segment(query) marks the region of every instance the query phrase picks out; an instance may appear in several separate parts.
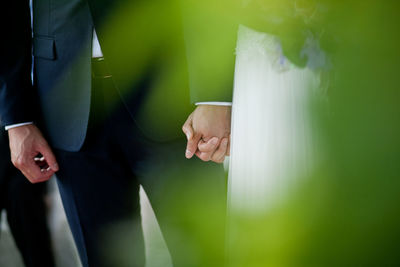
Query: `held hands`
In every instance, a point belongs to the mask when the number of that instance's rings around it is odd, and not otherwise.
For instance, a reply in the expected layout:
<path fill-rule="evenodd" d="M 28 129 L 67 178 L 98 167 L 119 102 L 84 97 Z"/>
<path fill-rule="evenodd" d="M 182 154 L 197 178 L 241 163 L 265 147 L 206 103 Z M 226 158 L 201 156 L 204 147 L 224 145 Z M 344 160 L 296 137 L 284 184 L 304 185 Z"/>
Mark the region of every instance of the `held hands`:
<path fill-rule="evenodd" d="M 230 106 L 199 105 L 189 117 L 183 126 L 182 129 L 188 140 L 186 152 L 186 158 L 191 159 L 194 154 L 202 160 L 205 161 L 213 161 L 217 163 L 222 163 L 227 155 L 229 155 L 230 145 L 231 108 Z"/>
<path fill-rule="evenodd" d="M 54 173 L 58 171 L 59 168 L 54 155 L 39 129 L 34 125 L 27 125 L 18 127 L 8 130 L 11 154 L 11 160 L 15 167 L 19 169 L 31 183 L 37 183 L 49 180 Z"/>

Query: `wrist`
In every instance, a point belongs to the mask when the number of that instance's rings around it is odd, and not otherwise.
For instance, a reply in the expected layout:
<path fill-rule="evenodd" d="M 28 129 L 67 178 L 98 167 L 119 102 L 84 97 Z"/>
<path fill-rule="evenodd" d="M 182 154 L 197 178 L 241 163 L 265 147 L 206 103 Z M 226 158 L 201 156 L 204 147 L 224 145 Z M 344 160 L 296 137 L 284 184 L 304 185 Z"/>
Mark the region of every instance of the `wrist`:
<path fill-rule="evenodd" d="M 33 124 L 27 124 L 25 125 L 20 126 L 12 128 L 11 127 L 8 131 L 8 134 L 10 138 L 13 136 L 26 136 L 28 135 L 36 129 L 36 126 Z"/>

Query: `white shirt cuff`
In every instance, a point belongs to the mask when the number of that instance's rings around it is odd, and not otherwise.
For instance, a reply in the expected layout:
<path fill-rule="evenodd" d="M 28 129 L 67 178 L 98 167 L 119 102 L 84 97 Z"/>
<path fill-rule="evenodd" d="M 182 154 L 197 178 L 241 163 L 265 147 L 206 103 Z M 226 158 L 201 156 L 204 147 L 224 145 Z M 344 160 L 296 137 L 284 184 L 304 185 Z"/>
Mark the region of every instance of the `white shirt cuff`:
<path fill-rule="evenodd" d="M 5 129 L 6 131 L 10 129 L 22 126 L 33 124 L 33 122 L 24 122 L 26 123 L 21 123 L 10 125 L 5 126 Z"/>
<path fill-rule="evenodd" d="M 212 101 L 208 102 L 199 102 L 195 103 L 196 106 L 201 105 L 209 105 L 224 106 L 232 106 L 232 102 L 215 102 Z"/>

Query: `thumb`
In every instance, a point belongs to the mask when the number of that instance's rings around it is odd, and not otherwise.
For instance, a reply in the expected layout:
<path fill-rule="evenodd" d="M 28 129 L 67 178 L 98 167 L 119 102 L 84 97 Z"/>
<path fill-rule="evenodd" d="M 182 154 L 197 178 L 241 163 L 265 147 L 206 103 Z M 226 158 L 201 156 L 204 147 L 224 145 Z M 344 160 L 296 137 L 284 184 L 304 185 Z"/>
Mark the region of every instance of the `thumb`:
<path fill-rule="evenodd" d="M 198 144 L 201 138 L 201 135 L 195 134 L 189 141 L 188 139 L 186 151 L 185 157 L 189 159 L 193 157 L 197 150 Z"/>
<path fill-rule="evenodd" d="M 197 147 L 198 143 L 200 140 L 201 136 L 194 133 L 194 130 L 192 126 L 192 116 L 190 115 L 184 124 L 182 128 L 182 129 L 185 134 L 187 138 L 187 146 L 185 154 L 186 158 L 190 159 L 190 157 L 191 159 L 197 150 Z"/>
<path fill-rule="evenodd" d="M 194 131 L 192 127 L 192 120 L 190 115 L 184 124 L 182 128 L 183 133 L 184 132 L 186 136 L 188 141 L 191 139 L 192 139 L 193 135 L 194 135 Z"/>

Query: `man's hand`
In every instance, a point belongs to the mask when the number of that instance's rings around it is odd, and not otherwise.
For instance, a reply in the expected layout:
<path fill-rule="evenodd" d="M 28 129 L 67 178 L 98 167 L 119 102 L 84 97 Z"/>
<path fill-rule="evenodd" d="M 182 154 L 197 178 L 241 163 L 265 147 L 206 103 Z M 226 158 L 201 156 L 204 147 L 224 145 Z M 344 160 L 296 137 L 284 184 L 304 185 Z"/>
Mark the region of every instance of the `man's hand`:
<path fill-rule="evenodd" d="M 8 130 L 11 154 L 11 160 L 15 167 L 19 169 L 32 184 L 49 180 L 51 177 L 59 168 L 54 155 L 39 129 L 34 125 L 26 125 L 24 126 L 16 127 Z"/>
<path fill-rule="evenodd" d="M 209 161 L 211 160 L 218 163 L 222 163 L 224 160 L 226 155 L 229 155 L 231 117 L 231 106 L 199 105 L 188 118 L 182 128 L 187 137 L 188 143 L 187 142 L 186 156 L 188 159 L 192 158 L 194 154 L 204 161 Z"/>

